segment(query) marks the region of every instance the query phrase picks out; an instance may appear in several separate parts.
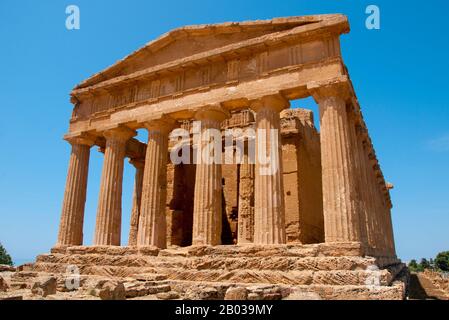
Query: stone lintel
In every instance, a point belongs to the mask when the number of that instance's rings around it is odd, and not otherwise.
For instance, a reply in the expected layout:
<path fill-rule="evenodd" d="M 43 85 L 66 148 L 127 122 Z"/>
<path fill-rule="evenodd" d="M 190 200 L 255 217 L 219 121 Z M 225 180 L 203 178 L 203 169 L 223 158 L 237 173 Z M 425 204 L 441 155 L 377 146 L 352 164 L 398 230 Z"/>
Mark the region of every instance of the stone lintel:
<path fill-rule="evenodd" d="M 212 87 L 207 91 L 197 91 L 175 96 L 167 96 L 154 100 L 134 103 L 118 108 L 110 109 L 94 114 L 88 119 L 79 120 L 70 123 L 70 132 L 90 131 L 95 130 L 100 132 L 109 126 L 121 124 L 129 126 L 135 122 L 140 123 L 155 115 L 168 114 L 179 120 L 191 119 L 194 115 L 192 111 L 201 104 L 205 105 L 218 103 L 230 110 L 244 109 L 249 107 L 250 102 L 264 96 L 281 92 L 289 99 L 305 98 L 310 95 L 307 89 L 307 83 L 335 77 L 343 73 L 343 64 L 341 58 L 334 58 L 324 62 L 313 63 L 302 68 L 274 73 L 267 77 L 246 82 L 242 82 L 229 86 Z"/>

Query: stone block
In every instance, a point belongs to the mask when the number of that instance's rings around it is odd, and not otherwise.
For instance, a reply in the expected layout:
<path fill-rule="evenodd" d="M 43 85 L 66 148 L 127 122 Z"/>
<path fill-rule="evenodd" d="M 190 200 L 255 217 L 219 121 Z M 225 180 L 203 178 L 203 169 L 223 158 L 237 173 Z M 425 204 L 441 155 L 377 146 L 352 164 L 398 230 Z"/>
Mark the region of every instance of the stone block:
<path fill-rule="evenodd" d="M 232 287 L 228 289 L 227 290 L 225 294 L 224 300 L 247 300 L 248 296 L 248 290 L 244 287 Z"/>
<path fill-rule="evenodd" d="M 56 293 L 57 283 L 57 279 L 54 277 L 49 276 L 51 277 L 42 277 L 33 283 L 31 290 L 32 293 L 44 297 L 55 294 Z"/>

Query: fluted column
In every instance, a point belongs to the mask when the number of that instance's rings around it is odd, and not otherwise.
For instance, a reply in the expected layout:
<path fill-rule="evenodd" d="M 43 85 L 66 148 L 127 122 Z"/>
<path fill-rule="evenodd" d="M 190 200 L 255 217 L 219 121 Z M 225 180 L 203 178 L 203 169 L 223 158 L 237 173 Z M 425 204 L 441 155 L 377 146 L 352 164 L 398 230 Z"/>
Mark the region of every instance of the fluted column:
<path fill-rule="evenodd" d="M 387 207 L 386 201 L 384 197 L 382 190 L 381 189 L 382 203 L 382 212 L 383 224 L 384 228 L 383 231 L 385 242 L 385 256 L 391 256 L 392 254 L 392 246 L 391 248 L 392 241 L 391 237 L 392 235 L 390 231 L 391 231 L 391 219 L 389 215 L 389 210 Z"/>
<path fill-rule="evenodd" d="M 88 176 L 88 170 L 90 154 L 90 149 L 94 142 L 94 138 L 81 136 L 74 138 L 66 139 L 72 145 L 72 149 L 70 157 L 67 177 L 61 216 L 58 236 L 57 245 L 82 245 L 83 241 L 83 226 Z"/>
<path fill-rule="evenodd" d="M 135 175 L 133 196 L 132 209 L 130 221 L 130 226 L 128 242 L 128 246 L 136 246 L 137 244 L 138 225 L 139 225 L 140 210 L 142 193 L 142 189 L 144 170 L 145 161 L 142 159 L 133 159 L 129 161 L 136 169 Z"/>
<path fill-rule="evenodd" d="M 370 155 L 370 173 L 372 180 L 372 186 L 374 197 L 376 211 L 375 209 L 375 214 L 376 234 L 377 242 L 377 251 L 376 249 L 378 255 L 384 255 L 386 246 L 385 231 L 383 212 L 383 206 L 381 197 L 380 190 L 376 168 L 378 165 L 377 159 L 372 152 Z"/>
<path fill-rule="evenodd" d="M 365 213 L 367 236 L 367 240 L 369 245 L 371 249 L 376 249 L 376 237 L 375 214 L 376 209 L 374 205 L 372 186 L 372 182 L 369 176 L 369 165 L 370 161 L 368 157 L 367 146 L 367 140 L 366 142 L 367 133 L 366 129 L 358 125 L 356 128 L 358 147 L 359 162 L 361 165 L 362 189 L 365 206 Z"/>
<path fill-rule="evenodd" d="M 168 117 L 163 119 L 147 122 L 145 126 L 148 131 L 148 143 L 146 153 L 142 192 L 141 206 L 137 242 L 137 246 L 155 246 L 159 248 L 166 248 L 166 217 L 165 213 L 166 207 L 167 185 L 167 168 L 168 146 L 168 136 L 174 126 L 174 121 Z"/>
<path fill-rule="evenodd" d="M 254 172 L 255 167 L 254 163 L 250 163 L 250 158 L 248 152 L 249 145 L 245 140 L 242 161 L 240 165 L 239 181 L 238 218 L 238 244 L 242 244 L 253 243 L 254 239 Z"/>
<path fill-rule="evenodd" d="M 396 257 L 396 252 L 394 234 L 393 225 L 392 221 L 391 208 L 391 204 L 387 204 L 386 210 L 387 212 L 387 224 L 388 230 L 390 237 L 390 241 L 389 246 L 390 252 L 389 252 L 391 257 Z"/>
<path fill-rule="evenodd" d="M 289 102 L 280 96 L 271 96 L 260 99 L 254 102 L 251 107 L 256 113 L 256 153 L 255 176 L 255 196 L 254 231 L 254 244 L 282 244 L 286 243 L 285 217 L 285 210 L 283 186 L 282 151 L 282 147 L 280 137 L 280 111 L 289 107 Z"/>
<path fill-rule="evenodd" d="M 364 173 L 362 169 L 363 163 L 362 155 L 360 152 L 361 143 L 358 138 L 356 130 L 356 124 L 359 119 L 357 117 L 356 110 L 354 110 L 354 106 L 351 106 L 348 116 L 349 135 L 351 146 L 351 150 L 350 154 L 353 165 L 352 167 L 355 185 L 354 183 L 355 202 L 356 206 L 355 208 L 358 215 L 360 230 L 360 241 L 367 247 L 369 246 L 368 241 L 367 200 L 365 194 L 365 186 L 366 188 Z"/>
<path fill-rule="evenodd" d="M 315 84 L 308 86 L 319 106 L 320 112 L 320 133 L 322 168 L 323 200 L 325 235 L 325 242 L 343 242 L 354 241 L 361 242 L 360 225 L 360 219 L 357 211 L 355 189 L 356 179 L 354 175 L 350 133 L 346 105 L 346 101 L 349 96 L 347 82 L 338 82 L 329 84 Z"/>
<path fill-rule="evenodd" d="M 193 228 L 192 233 L 192 245 L 219 245 L 221 242 L 222 220 L 222 183 L 221 160 L 222 155 L 221 140 L 221 122 L 229 117 L 229 113 L 219 106 L 209 106 L 201 109 L 196 113 L 196 119 L 200 121 L 201 125 L 201 130 L 197 144 L 196 175 L 194 197 Z"/>
<path fill-rule="evenodd" d="M 103 133 L 106 139 L 106 144 L 101 181 L 100 190 L 97 213 L 95 234 L 94 241 L 94 245 L 112 245 L 119 246 L 121 239 L 121 208 L 122 184 L 124 164 L 124 160 L 126 149 L 126 144 L 129 139 L 136 135 L 135 131 L 124 127 L 120 127 L 114 129 L 108 130 Z"/>
<path fill-rule="evenodd" d="M 378 173 L 378 182 L 377 186 L 378 186 L 379 195 L 381 206 L 381 212 L 383 248 L 384 248 L 383 253 L 386 256 L 393 256 L 393 239 L 392 224 L 390 210 L 389 205 L 387 202 L 387 195 L 388 190 L 383 177 L 380 172 L 380 168 L 377 164 L 376 169 Z"/>

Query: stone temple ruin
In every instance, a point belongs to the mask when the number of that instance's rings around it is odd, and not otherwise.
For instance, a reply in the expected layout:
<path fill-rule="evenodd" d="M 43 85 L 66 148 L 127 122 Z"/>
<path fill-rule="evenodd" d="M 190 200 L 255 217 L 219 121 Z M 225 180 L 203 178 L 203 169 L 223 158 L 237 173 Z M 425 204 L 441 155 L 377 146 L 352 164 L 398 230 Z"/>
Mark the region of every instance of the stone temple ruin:
<path fill-rule="evenodd" d="M 61 282 L 70 267 L 80 272 L 79 295 L 95 278 L 123 283 L 127 298 L 144 297 L 196 299 L 404 299 L 408 273 L 396 256 L 391 218 L 390 185 L 384 179 L 346 67 L 341 56 L 339 36 L 349 32 L 348 19 L 342 15 L 317 15 L 247 22 L 185 27 L 173 30 L 76 86 L 70 95 L 74 108 L 69 131 L 65 138 L 72 146 L 57 243 L 50 254 L 39 255 L 35 263 L 17 274 L 14 281 L 20 284 L 21 274 L 28 272 L 29 277 L 51 274 Z M 281 169 L 270 175 L 261 175 L 262 163 L 248 161 L 247 147 L 243 149 L 243 162 L 235 164 L 173 164 L 169 154 L 177 144 L 168 138 L 175 129 L 182 128 L 191 133 L 193 121 L 200 121 L 203 130 L 210 128 L 221 129 L 224 134 L 229 128 L 280 129 L 280 146 L 267 145 Z M 83 222 L 88 174 L 89 154 L 95 145 L 105 154 L 93 245 L 83 244 Z M 122 176 L 126 158 L 136 168 L 135 184 L 128 245 L 122 247 L 121 222 Z M 289 100 L 314 97 L 319 107 L 320 132 L 315 128 L 312 111 L 290 108 Z M 137 128 L 149 131 L 146 145 L 135 138 Z M 183 142 L 193 148 L 190 133 Z"/>

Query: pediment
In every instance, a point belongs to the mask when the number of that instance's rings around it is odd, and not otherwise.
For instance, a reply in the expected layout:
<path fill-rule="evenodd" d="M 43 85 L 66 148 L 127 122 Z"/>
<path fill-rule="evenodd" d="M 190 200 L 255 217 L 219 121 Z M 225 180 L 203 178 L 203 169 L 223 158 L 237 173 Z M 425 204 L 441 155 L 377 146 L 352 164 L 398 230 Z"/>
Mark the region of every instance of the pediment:
<path fill-rule="evenodd" d="M 299 17 L 277 18 L 270 20 L 254 21 L 235 23 L 226 23 L 207 25 L 188 26 L 173 30 L 163 35 L 157 39 L 148 43 L 144 46 L 106 69 L 96 74 L 79 84 L 75 89 L 85 88 L 120 76 L 125 76 L 159 65 L 167 63 L 208 51 L 233 44 L 240 43 L 268 35 L 303 27 L 305 31 L 315 26 L 318 27 L 341 23 L 347 23 L 346 18 L 340 15 L 317 15 Z"/>

